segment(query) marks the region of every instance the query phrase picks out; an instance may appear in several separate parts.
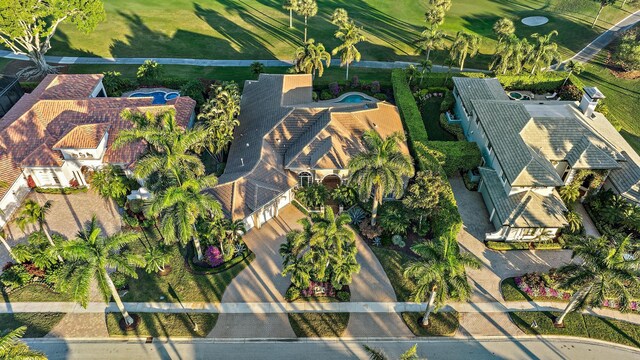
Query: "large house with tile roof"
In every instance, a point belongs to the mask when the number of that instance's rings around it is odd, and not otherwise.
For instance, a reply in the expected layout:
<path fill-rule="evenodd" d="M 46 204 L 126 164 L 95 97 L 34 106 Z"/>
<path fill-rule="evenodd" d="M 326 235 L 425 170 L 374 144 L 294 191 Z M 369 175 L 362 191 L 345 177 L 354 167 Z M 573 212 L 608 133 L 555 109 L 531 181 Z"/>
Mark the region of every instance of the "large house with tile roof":
<path fill-rule="evenodd" d="M 187 97 L 180 97 L 161 105 L 152 104 L 153 98 L 108 98 L 102 83 L 103 75 L 48 75 L 31 93 L 23 96 L 0 120 L 0 182 L 6 185 L 0 189 L 0 208 L 4 213 L 0 218 L 0 228 L 4 225 L 29 190 L 28 183 L 41 187 L 65 187 L 73 185 L 88 185 L 84 174 L 107 163 L 129 169 L 144 149 L 143 143 L 129 145 L 116 149 L 111 146 L 121 130 L 131 127 L 131 123 L 121 118 L 120 113 L 126 109 L 143 112 L 174 110 L 179 123 L 186 128 L 194 118 L 195 102 Z"/>
<path fill-rule="evenodd" d="M 558 192 L 559 188 L 571 183 L 580 171 L 585 170 L 598 174 L 605 179 L 604 186 L 614 190 L 632 202 L 640 203 L 640 158 L 603 115 L 594 111 L 598 101 L 605 97 L 595 88 L 586 88 L 581 102 L 537 100 L 521 101 L 511 100 L 497 79 L 454 78 L 454 95 L 456 102 L 453 114 L 449 116 L 449 121 L 461 125 L 468 140 L 478 143 L 483 156 L 483 163 L 479 170 L 481 179 L 479 188 L 496 231 L 485 235 L 487 240 L 510 241 L 533 241 L 554 237 L 559 229 L 567 225 L 565 214 L 567 209 Z M 589 188 L 592 178 L 588 176 L 580 186 L 584 192 Z"/>
<path fill-rule="evenodd" d="M 318 102 L 312 102 L 312 75 L 275 75 L 261 74 L 257 81 L 247 81 L 244 87 L 238 126 L 235 131 L 224 173 L 220 176 L 218 185 L 210 190 L 220 202 L 226 215 L 234 220 L 243 220 L 247 228 L 258 227 L 270 219 L 277 216 L 280 209 L 291 202 L 293 188 L 315 182 L 336 186 L 348 180 L 348 164 L 351 157 L 366 149 L 362 137 L 365 132 L 373 129 L 383 137 L 396 132 L 404 132 L 397 107 L 385 102 L 379 102 L 372 98 L 361 97 L 362 102 L 353 104 L 338 100 Z M 407 144 L 400 145 L 403 152 L 408 154 Z"/>

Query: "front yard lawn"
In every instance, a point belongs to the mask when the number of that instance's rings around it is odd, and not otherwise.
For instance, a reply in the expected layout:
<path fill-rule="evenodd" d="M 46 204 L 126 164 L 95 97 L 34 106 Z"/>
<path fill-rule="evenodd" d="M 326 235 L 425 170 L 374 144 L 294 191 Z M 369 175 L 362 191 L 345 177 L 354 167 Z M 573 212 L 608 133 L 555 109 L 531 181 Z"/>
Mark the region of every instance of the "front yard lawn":
<path fill-rule="evenodd" d="M 15 314 L 0 314 L 0 334 L 13 330 L 21 326 L 27 326 L 27 330 L 24 336 L 26 338 L 30 338 L 43 337 L 49 333 L 62 319 L 66 315 L 63 313 L 17 313 Z"/>
<path fill-rule="evenodd" d="M 138 270 L 138 279 L 132 279 L 128 281 L 129 289 L 126 295 L 122 297 L 124 302 L 219 302 L 227 286 L 255 257 L 253 253 L 246 259 L 227 270 L 220 273 L 209 275 L 200 275 L 192 273 L 185 265 L 185 261 L 178 245 L 169 246 L 171 259 L 168 263 L 173 268 L 169 275 L 161 277 L 155 273 L 149 274 L 142 270 Z"/>
<path fill-rule="evenodd" d="M 553 319 L 561 314 L 557 312 L 514 312 L 509 314 L 513 322 L 525 333 L 531 335 L 562 335 L 589 338 L 607 341 L 635 347 L 640 347 L 640 325 L 634 324 L 618 320 L 609 319 L 586 314 L 572 313 L 565 317 L 565 328 L 557 328 L 553 326 Z M 537 328 L 532 328 L 533 321 L 537 324 Z"/>
<path fill-rule="evenodd" d="M 430 336 L 453 336 L 459 327 L 459 314 L 454 311 L 450 312 L 444 312 L 432 313 L 429 320 L 430 324 L 428 328 L 423 328 L 420 324 L 420 320 L 424 313 L 420 312 L 408 312 L 402 313 L 402 317 L 405 323 L 414 335 L 423 337 Z"/>
<path fill-rule="evenodd" d="M 288 318 L 291 326 L 297 337 L 340 337 L 345 331 L 349 321 L 350 313 L 308 313 L 288 313 Z M 308 297 L 295 302 L 339 302 L 337 299 L 328 297 Z"/>
<path fill-rule="evenodd" d="M 381 264 L 395 291 L 398 302 L 412 301 L 411 294 L 413 292 L 414 286 L 412 282 L 403 276 L 404 265 L 411 260 L 409 256 L 403 253 L 382 247 L 372 246 L 370 247 Z"/>
<path fill-rule="evenodd" d="M 189 314 L 185 313 L 136 313 L 142 318 L 138 328 L 132 331 L 124 331 L 119 327 L 119 322 L 122 317 L 121 313 L 106 313 L 106 320 L 108 331 L 110 336 L 133 336 L 172 337 L 206 337 L 214 327 L 218 318 L 218 314 L 210 313 L 193 313 Z M 197 324 L 197 331 L 194 330 L 194 324 Z"/>
<path fill-rule="evenodd" d="M 426 128 L 429 140 L 434 141 L 455 141 L 456 137 L 441 127 L 439 120 L 440 118 L 440 105 L 443 101 L 443 97 L 433 97 L 427 100 L 426 100 L 421 110 L 423 120 L 425 128 Z"/>
<path fill-rule="evenodd" d="M 505 278 L 501 283 L 501 292 L 503 297 L 505 301 L 531 301 L 533 300 L 546 301 L 567 302 L 563 300 L 556 297 L 537 297 L 533 298 L 527 294 L 520 290 L 515 282 L 514 278 Z"/>
<path fill-rule="evenodd" d="M 72 301 L 71 297 L 67 294 L 57 293 L 53 291 L 48 287 L 42 284 L 33 283 L 8 293 L 2 293 L 2 298 L 4 302 L 67 302 Z"/>

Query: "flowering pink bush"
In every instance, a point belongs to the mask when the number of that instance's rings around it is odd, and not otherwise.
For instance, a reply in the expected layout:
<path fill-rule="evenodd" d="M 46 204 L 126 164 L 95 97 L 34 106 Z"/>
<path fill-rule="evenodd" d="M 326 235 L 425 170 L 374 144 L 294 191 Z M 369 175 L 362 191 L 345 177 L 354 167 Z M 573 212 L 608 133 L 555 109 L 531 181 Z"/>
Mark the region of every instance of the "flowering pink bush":
<path fill-rule="evenodd" d="M 209 263 L 212 267 L 216 267 L 221 265 L 224 261 L 223 257 L 220 251 L 217 247 L 213 246 L 211 246 L 207 248 L 205 255 L 207 263 Z"/>

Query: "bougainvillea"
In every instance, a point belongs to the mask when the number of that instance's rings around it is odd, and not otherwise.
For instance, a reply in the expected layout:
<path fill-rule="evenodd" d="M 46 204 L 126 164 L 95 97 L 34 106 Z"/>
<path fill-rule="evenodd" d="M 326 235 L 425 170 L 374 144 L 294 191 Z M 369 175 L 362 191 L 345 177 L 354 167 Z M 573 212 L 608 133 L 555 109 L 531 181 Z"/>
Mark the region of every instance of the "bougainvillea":
<path fill-rule="evenodd" d="M 205 255 L 207 263 L 209 263 L 212 267 L 216 267 L 221 265 L 224 261 L 223 257 L 218 247 L 212 246 L 211 246 L 207 248 Z"/>

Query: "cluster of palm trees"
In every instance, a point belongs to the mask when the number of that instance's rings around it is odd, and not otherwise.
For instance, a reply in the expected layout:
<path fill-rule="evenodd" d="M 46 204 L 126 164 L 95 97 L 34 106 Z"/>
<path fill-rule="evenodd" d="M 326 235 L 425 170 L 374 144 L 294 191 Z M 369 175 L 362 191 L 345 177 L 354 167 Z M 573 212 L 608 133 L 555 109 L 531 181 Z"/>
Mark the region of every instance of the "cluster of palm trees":
<path fill-rule="evenodd" d="M 287 234 L 286 242 L 282 244 L 279 251 L 283 259 L 283 267 L 282 276 L 290 275 L 292 284 L 299 289 L 307 288 L 311 281 L 330 281 L 333 287 L 339 290 L 344 286 L 351 283 L 352 276 L 360 271 L 360 266 L 356 260 L 357 250 L 354 233 L 347 226 L 352 221 L 348 213 L 343 213 L 336 216 L 331 207 L 327 207 L 323 215 L 315 215 L 310 218 L 304 218 L 300 220 L 303 230 L 295 230 Z"/>
<path fill-rule="evenodd" d="M 503 74 L 507 73 L 520 74 L 527 68 L 532 76 L 546 68 L 548 71 L 553 61 L 560 58 L 557 43 L 552 41 L 552 37 L 558 35 L 558 31 L 554 30 L 547 35 L 543 35 L 536 33 L 531 35 L 532 43 L 525 38 L 519 39 L 516 35 L 512 34 L 501 36 L 492 62 L 489 68 Z"/>
<path fill-rule="evenodd" d="M 361 55 L 357 47 L 359 43 L 366 40 L 362 27 L 357 26 L 353 20 L 349 18 L 348 12 L 344 8 L 339 8 L 334 11 L 330 21 L 338 28 L 335 33 L 335 37 L 342 42 L 329 53 L 322 43 L 316 43 L 314 39 L 307 39 L 306 20 L 305 16 L 305 39 L 303 45 L 299 47 L 295 50 L 293 71 L 297 73 L 305 73 L 320 77 L 323 75 L 325 67 L 330 67 L 331 55 L 335 55 L 340 54 L 341 66 L 346 66 L 346 79 L 348 79 L 349 73 L 349 67 L 351 63 L 360 61 Z M 291 4 L 297 3 L 294 1 L 285 1 L 285 9 L 291 9 Z M 299 5 L 308 1 L 298 1 Z M 311 1 L 315 4 L 315 0 Z"/>

